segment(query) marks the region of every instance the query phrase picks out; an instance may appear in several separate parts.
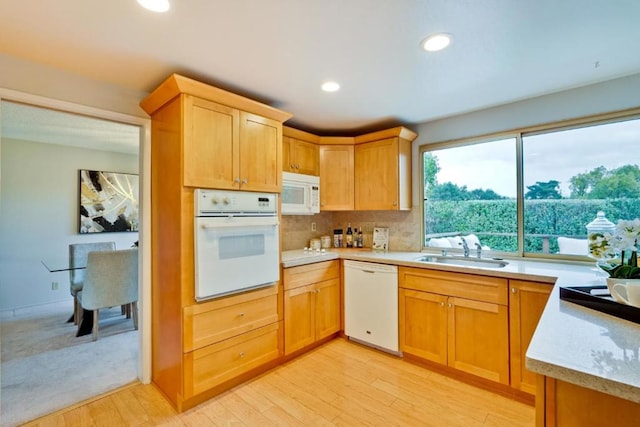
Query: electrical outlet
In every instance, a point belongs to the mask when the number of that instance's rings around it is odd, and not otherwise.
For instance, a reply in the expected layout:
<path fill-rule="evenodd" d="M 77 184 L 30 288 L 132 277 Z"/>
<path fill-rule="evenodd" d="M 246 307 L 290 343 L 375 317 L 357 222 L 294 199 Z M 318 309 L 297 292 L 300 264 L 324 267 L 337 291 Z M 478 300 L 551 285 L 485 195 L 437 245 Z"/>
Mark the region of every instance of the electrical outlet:
<path fill-rule="evenodd" d="M 54 290 L 58 290 L 59 288 L 59 283 L 57 282 L 52 282 L 51 289 Z"/>
<path fill-rule="evenodd" d="M 314 232 L 316 231 L 316 222 L 312 222 L 311 225 L 311 231 Z"/>

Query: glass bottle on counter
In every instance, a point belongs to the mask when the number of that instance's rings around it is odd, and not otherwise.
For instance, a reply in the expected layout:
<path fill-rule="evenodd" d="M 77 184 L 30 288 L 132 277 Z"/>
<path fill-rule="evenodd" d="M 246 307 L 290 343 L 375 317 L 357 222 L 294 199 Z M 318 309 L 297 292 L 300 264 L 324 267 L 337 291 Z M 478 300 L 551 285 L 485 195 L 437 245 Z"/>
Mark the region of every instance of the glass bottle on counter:
<path fill-rule="evenodd" d="M 357 242 L 356 246 L 359 248 L 363 248 L 363 236 L 362 227 L 360 227 L 357 235 L 356 242 Z"/>
<path fill-rule="evenodd" d="M 352 248 L 353 246 L 353 232 L 350 223 L 348 223 L 348 227 L 347 227 L 345 239 L 347 248 Z"/>

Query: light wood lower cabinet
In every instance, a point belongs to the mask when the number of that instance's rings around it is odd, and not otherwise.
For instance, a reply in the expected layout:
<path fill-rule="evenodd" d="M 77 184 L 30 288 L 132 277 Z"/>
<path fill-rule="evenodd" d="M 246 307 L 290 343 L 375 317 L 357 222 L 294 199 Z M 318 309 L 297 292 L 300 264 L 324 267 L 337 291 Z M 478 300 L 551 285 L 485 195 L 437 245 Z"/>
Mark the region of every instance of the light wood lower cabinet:
<path fill-rule="evenodd" d="M 399 269 L 400 303 L 399 311 L 400 347 L 402 352 L 446 365 L 461 371 L 504 384 L 509 384 L 509 346 L 507 292 L 507 281 L 503 279 L 472 275 L 403 267 Z"/>
<path fill-rule="evenodd" d="M 184 308 L 184 336 L 183 340 L 184 354 L 183 358 L 184 372 L 184 399 L 189 399 L 215 387 L 242 374 L 276 359 L 280 356 L 280 348 L 278 342 L 280 323 L 278 317 L 278 285 L 269 287 Z"/>
<path fill-rule="evenodd" d="M 287 355 L 304 348 L 339 331 L 340 327 L 340 288 L 339 261 L 333 260 L 318 263 L 284 269 L 283 279 L 284 291 L 284 351 Z"/>
<path fill-rule="evenodd" d="M 631 427 L 640 425 L 640 404 L 628 400 L 559 380 L 539 375 L 537 379 L 538 388 L 536 402 L 536 427 L 569 427 L 602 426 Z"/>
<path fill-rule="evenodd" d="M 278 339 L 278 332 L 279 324 L 275 323 L 194 351 L 184 355 L 185 377 L 185 397 L 188 398 L 208 390 L 224 382 L 232 379 L 248 371 L 275 359 L 279 356 Z"/>
<path fill-rule="evenodd" d="M 536 391 L 536 374 L 526 369 L 526 352 L 548 299 L 554 285 L 548 284 L 516 280 L 509 280 L 509 310 L 510 332 L 510 356 L 511 386 L 524 392 L 535 395 Z"/>

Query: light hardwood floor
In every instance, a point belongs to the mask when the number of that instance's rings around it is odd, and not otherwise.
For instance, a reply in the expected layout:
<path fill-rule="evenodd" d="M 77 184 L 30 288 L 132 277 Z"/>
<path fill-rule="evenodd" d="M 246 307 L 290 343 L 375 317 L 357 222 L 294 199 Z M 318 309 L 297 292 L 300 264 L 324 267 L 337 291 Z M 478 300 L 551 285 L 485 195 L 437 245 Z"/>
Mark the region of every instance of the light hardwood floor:
<path fill-rule="evenodd" d="M 176 413 L 153 385 L 134 385 L 86 404 L 39 419 L 28 425 L 37 426 L 104 426 L 127 425 L 150 426 L 155 425 L 200 426 L 334 425 L 341 426 L 369 425 L 382 426 L 534 426 L 534 408 L 499 395 L 465 384 L 394 357 L 341 339 L 336 339 L 255 379 L 181 414 Z"/>

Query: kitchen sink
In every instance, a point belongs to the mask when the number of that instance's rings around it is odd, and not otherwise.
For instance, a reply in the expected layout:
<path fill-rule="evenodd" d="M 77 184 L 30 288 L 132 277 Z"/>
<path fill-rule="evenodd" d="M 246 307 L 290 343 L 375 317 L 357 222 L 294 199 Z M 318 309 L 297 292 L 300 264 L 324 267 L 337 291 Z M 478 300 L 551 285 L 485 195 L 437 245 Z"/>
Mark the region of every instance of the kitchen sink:
<path fill-rule="evenodd" d="M 503 268 L 508 265 L 507 261 L 495 259 L 483 258 L 478 258 L 455 256 L 445 256 L 429 255 L 427 256 L 422 256 L 416 259 L 417 262 L 423 262 L 471 267 L 490 268 Z"/>

